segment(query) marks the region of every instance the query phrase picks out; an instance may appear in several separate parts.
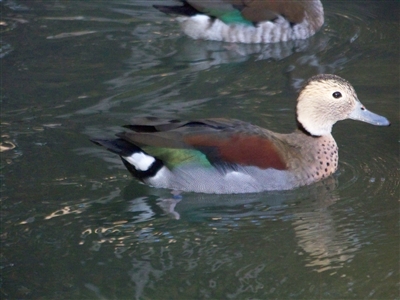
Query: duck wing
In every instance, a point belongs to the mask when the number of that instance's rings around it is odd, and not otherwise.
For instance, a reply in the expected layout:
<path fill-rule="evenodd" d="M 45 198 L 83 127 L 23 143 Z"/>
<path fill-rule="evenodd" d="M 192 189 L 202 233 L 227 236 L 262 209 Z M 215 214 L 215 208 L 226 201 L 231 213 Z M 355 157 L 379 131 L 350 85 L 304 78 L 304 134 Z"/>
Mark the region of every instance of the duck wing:
<path fill-rule="evenodd" d="M 197 0 L 189 0 L 183 1 L 183 5 L 175 6 L 154 5 L 155 8 L 165 13 L 172 14 L 176 14 L 188 16 L 192 16 L 201 13 L 217 18 L 228 24 L 236 22 L 241 23 L 245 22 L 254 24 L 259 22 L 275 20 L 279 15 L 282 15 L 292 23 L 300 23 L 304 17 L 304 13 L 308 6 L 313 5 L 313 1 L 291 1 L 251 0 L 215 0 L 211 1 Z"/>
<path fill-rule="evenodd" d="M 274 133 L 259 127 L 239 120 L 217 119 L 202 119 L 190 121 L 168 120 L 162 120 L 155 118 L 142 118 L 133 120 L 132 124 L 125 125 L 130 131 L 117 134 L 118 137 L 126 142 L 136 145 L 141 148 L 147 153 L 156 157 L 167 164 L 173 157 L 174 163 L 186 163 L 200 160 L 204 162 L 204 157 L 211 165 L 228 165 L 255 166 L 263 169 L 272 168 L 280 170 L 286 169 L 286 164 L 279 151 L 282 147 L 281 143 Z M 178 153 L 183 154 L 180 159 Z"/>

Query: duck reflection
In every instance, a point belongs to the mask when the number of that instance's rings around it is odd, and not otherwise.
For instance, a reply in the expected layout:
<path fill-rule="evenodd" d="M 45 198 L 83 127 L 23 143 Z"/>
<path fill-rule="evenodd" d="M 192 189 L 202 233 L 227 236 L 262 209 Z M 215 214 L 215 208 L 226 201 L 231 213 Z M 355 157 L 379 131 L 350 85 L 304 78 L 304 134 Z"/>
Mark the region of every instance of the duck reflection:
<path fill-rule="evenodd" d="M 240 195 L 207 195 L 191 193 L 172 193 L 166 190 L 143 187 L 147 192 L 147 196 L 138 197 L 138 184 L 134 181 L 122 190 L 117 189 L 90 205 L 81 206 L 79 214 L 92 215 L 91 211 L 97 210 L 92 223 L 85 216 L 87 225 L 82 233 L 80 245 L 85 245 L 94 256 L 113 248 L 116 259 L 123 260 L 127 273 L 134 284 L 135 298 L 140 299 L 160 280 L 178 280 L 183 293 L 188 292 L 197 279 L 203 277 L 202 285 L 205 296 L 211 296 L 228 281 L 237 283 L 224 288 L 225 295 L 230 298 L 236 298 L 267 288 L 271 292 L 295 275 L 297 270 L 307 269 L 313 273 L 328 272 L 332 274 L 337 272 L 352 260 L 361 246 L 360 228 L 343 218 L 335 207 L 340 199 L 340 190 L 336 189 L 338 177 L 331 177 L 326 180 L 307 187 L 290 191 Z M 98 205 L 112 205 L 112 210 L 103 208 L 98 212 Z"/>
<path fill-rule="evenodd" d="M 127 209 L 131 212 L 136 212 L 134 223 L 151 221 L 156 215 L 163 215 L 173 219 L 194 222 L 206 222 L 211 226 L 221 230 L 237 229 L 249 223 L 259 226 L 267 226 L 269 221 L 279 221 L 290 222 L 296 238 L 297 244 L 301 249 L 295 250 L 299 256 L 307 255 L 307 266 L 318 272 L 342 267 L 345 262 L 353 258 L 356 251 L 360 246 L 357 242 L 357 233 L 352 230 L 339 230 L 337 222 L 330 208 L 341 198 L 335 188 L 337 179 L 333 177 L 316 184 L 311 188 L 300 189 L 296 191 L 259 194 L 239 195 L 222 195 L 180 194 L 175 192 L 168 197 L 154 195 L 156 200 L 147 199 L 143 197 L 129 200 L 129 205 Z M 123 193 L 127 201 L 133 190 L 129 185 Z M 157 191 L 162 194 L 166 191 Z M 343 229 L 343 223 L 339 226 Z"/>
<path fill-rule="evenodd" d="M 309 39 L 267 44 L 232 44 L 212 41 L 194 40 L 184 37 L 177 39 L 171 46 L 171 41 L 165 38 L 155 39 L 150 48 L 147 39 L 143 40 L 143 36 L 133 34 L 138 41 L 132 47 L 131 56 L 125 59 L 127 70 L 106 82 L 113 94 L 102 99 L 97 103 L 89 107 L 79 109 L 75 114 L 97 114 L 101 112 L 111 113 L 115 110 L 119 110 L 118 115 L 123 116 L 125 111 L 130 114 L 133 104 L 136 114 L 145 115 L 151 113 L 155 115 L 166 115 L 170 112 L 177 113 L 184 113 L 215 98 L 221 84 L 226 84 L 233 80 L 242 82 L 250 73 L 255 78 L 260 75 L 253 73 L 258 70 L 262 70 L 263 76 L 272 78 L 284 73 L 288 79 L 288 83 L 295 91 L 299 90 L 306 79 L 315 74 L 328 73 L 334 74 L 350 61 L 360 55 L 360 51 L 350 42 L 351 37 L 347 36 L 336 37 L 336 33 L 328 31 L 319 33 Z M 239 72 L 243 74 L 238 77 L 238 71 L 214 71 L 223 65 L 232 66 L 247 62 Z M 225 75 L 221 83 L 221 72 Z"/>

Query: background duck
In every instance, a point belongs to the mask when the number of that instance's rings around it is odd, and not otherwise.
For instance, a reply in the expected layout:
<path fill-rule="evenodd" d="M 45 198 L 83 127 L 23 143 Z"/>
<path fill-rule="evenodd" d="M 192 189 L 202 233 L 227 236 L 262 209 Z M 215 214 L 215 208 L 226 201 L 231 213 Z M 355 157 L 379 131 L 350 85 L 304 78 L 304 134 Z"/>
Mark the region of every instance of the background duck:
<path fill-rule="evenodd" d="M 182 17 L 177 18 L 185 34 L 195 39 L 202 39 L 228 42 L 251 43 L 270 43 L 300 39 L 305 39 L 315 34 L 324 23 L 324 15 L 322 3 L 318 0 L 283 1 L 263 0 L 215 0 L 211 1 L 193 0 L 183 0 L 183 5 L 173 6 L 154 5 L 155 8 L 165 13 L 182 15 Z"/>
<path fill-rule="evenodd" d="M 117 134 L 118 138 L 114 140 L 94 139 L 92 141 L 119 155 L 124 164 L 134 177 L 151 186 L 177 190 L 207 193 L 243 193 L 292 189 L 299 186 L 311 184 L 329 176 L 338 169 L 338 148 L 331 134 L 332 127 L 338 120 L 353 119 L 380 126 L 391 125 L 387 119 L 369 111 L 361 104 L 351 84 L 338 76 L 324 74 L 312 77 L 300 91 L 297 102 L 297 115 L 298 129 L 289 134 L 280 134 L 239 120 L 217 119 L 203 119 L 190 121 L 162 120 L 155 118 L 143 118 L 134 120 L 133 124 L 124 126 L 132 131 Z"/>

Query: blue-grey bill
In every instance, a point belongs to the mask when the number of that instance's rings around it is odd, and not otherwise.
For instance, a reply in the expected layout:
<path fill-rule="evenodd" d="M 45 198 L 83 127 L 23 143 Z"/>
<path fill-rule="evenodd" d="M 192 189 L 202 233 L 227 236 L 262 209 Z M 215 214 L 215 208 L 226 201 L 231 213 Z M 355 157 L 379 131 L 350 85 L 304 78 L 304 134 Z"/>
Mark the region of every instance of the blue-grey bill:
<path fill-rule="evenodd" d="M 353 110 L 348 117 L 348 118 L 364 122 L 378 126 L 389 126 L 390 124 L 389 120 L 388 119 L 384 117 L 374 113 L 366 109 L 361 103 L 362 102 L 357 102 L 356 106 Z"/>

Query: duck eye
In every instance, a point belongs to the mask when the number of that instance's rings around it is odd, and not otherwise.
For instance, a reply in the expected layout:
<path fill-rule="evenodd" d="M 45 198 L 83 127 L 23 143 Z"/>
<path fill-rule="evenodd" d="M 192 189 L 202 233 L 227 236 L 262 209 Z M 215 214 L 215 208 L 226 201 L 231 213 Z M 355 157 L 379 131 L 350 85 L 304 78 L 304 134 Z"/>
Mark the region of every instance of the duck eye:
<path fill-rule="evenodd" d="M 339 92 L 334 92 L 332 95 L 333 97 L 337 99 L 342 97 L 342 94 Z"/>

